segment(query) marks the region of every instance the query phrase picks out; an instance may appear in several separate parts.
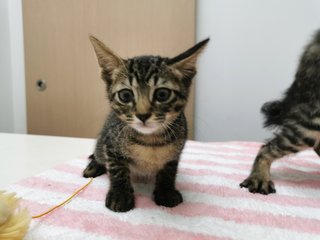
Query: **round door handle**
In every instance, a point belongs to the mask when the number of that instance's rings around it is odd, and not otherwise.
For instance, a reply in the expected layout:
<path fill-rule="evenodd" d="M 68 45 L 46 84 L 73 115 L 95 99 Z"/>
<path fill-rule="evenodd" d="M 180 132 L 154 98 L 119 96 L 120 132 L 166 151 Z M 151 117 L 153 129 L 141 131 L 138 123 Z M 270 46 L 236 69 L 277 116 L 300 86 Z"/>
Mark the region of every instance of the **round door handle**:
<path fill-rule="evenodd" d="M 47 86 L 46 81 L 42 79 L 40 79 L 36 81 L 36 86 L 38 90 L 38 91 L 42 91 L 46 90 Z"/>

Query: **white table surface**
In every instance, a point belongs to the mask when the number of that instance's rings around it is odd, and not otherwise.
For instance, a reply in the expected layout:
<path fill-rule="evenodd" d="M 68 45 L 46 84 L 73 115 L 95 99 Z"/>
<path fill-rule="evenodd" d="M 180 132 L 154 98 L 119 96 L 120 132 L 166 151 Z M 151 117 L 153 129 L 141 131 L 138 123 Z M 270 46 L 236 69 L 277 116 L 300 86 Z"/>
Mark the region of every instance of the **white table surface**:
<path fill-rule="evenodd" d="M 92 153 L 94 147 L 95 141 L 94 139 L 82 138 L 60 137 L 35 135 L 0 133 L 0 189 L 6 186 L 22 179 L 33 175 L 72 159 L 73 158 Z"/>

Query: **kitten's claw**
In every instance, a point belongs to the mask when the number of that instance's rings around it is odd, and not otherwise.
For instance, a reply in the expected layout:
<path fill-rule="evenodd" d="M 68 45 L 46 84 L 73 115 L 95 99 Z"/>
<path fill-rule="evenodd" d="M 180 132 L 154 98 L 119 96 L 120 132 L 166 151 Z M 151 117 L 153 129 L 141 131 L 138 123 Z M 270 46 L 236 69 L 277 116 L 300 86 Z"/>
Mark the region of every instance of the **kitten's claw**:
<path fill-rule="evenodd" d="M 254 193 L 258 193 L 266 195 L 272 193 L 276 193 L 276 190 L 273 181 L 269 180 L 266 180 L 261 177 L 257 175 L 254 175 L 250 176 L 241 183 L 240 184 L 241 189 L 243 187 L 248 188 L 249 192 Z"/>
<path fill-rule="evenodd" d="M 118 191 L 110 190 L 107 195 L 106 201 L 105 203 L 106 207 L 115 212 L 126 212 L 134 208 L 135 202 L 133 193 L 129 191 L 130 192 Z"/>
<path fill-rule="evenodd" d="M 154 194 L 154 200 L 157 205 L 159 205 L 167 207 L 174 207 L 183 202 L 183 200 L 182 196 L 180 192 L 174 189 L 172 190 L 155 190 L 153 194 Z"/>
<path fill-rule="evenodd" d="M 90 163 L 87 166 L 83 172 L 83 177 L 87 178 L 96 177 L 104 174 L 108 171 L 107 170 L 105 166 L 105 165 L 100 164 L 96 162 L 93 155 L 90 155 L 89 159 L 91 159 Z"/>

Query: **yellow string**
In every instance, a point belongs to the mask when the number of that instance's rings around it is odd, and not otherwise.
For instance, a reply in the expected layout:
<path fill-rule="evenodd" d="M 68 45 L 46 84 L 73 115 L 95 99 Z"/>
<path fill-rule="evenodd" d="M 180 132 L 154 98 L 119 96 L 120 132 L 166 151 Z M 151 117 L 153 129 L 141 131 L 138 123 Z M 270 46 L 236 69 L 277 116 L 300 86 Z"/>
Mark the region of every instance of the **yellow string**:
<path fill-rule="evenodd" d="M 39 218 L 48 214 L 58 208 L 69 202 L 69 201 L 77 195 L 89 185 L 93 180 L 93 178 L 91 178 L 89 182 L 85 185 L 83 186 L 79 189 L 71 196 L 63 202 L 58 205 L 57 205 L 53 207 L 47 211 L 41 214 L 34 216 L 32 216 L 32 219 Z"/>

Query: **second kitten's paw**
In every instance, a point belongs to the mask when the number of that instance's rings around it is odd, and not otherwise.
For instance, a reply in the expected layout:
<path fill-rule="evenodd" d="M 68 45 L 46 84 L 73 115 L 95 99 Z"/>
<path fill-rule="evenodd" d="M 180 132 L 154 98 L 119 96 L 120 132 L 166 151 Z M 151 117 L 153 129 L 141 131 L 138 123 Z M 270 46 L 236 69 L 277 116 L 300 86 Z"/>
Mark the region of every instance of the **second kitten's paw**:
<path fill-rule="evenodd" d="M 83 177 L 87 178 L 96 177 L 106 173 L 107 171 L 105 165 L 100 164 L 96 162 L 92 154 L 89 158 L 91 158 L 92 159 L 83 172 Z"/>
<path fill-rule="evenodd" d="M 115 212 L 126 212 L 134 208 L 135 202 L 134 196 L 132 192 L 128 191 L 130 192 L 118 191 L 110 190 L 107 195 L 106 201 L 105 203 L 106 207 Z"/>
<path fill-rule="evenodd" d="M 154 200 L 157 205 L 159 205 L 169 207 L 174 207 L 183 202 L 183 200 L 182 196 L 180 192 L 174 189 L 172 190 L 155 190 L 153 194 L 154 194 Z"/>
<path fill-rule="evenodd" d="M 243 187 L 248 188 L 249 192 L 254 193 L 259 193 L 264 194 L 266 195 L 271 193 L 275 193 L 276 191 L 274 184 L 271 180 L 267 180 L 260 176 L 261 175 L 254 174 L 252 175 L 251 175 L 240 184 L 241 189 Z"/>

